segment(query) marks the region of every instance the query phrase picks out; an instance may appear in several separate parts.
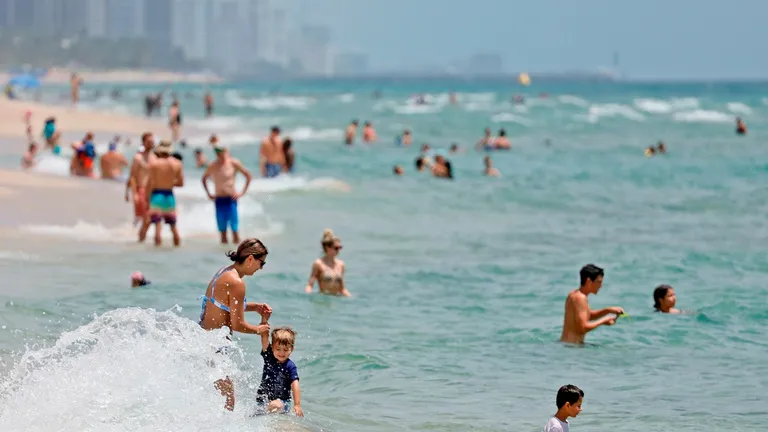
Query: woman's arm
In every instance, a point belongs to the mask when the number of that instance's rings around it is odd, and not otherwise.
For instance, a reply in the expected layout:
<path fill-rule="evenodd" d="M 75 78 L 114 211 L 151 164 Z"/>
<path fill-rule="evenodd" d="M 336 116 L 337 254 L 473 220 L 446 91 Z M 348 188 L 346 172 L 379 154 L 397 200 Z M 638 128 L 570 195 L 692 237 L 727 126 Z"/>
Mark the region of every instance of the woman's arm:
<path fill-rule="evenodd" d="M 245 298 L 245 283 L 241 280 L 226 279 L 231 282 L 219 281 L 217 283 L 225 282 L 227 288 L 230 296 L 230 326 L 231 330 L 242 333 L 253 334 L 269 333 L 269 324 L 262 324 L 255 326 L 246 322 L 244 317 L 245 307 L 244 296 Z"/>
<path fill-rule="evenodd" d="M 318 265 L 317 261 L 315 261 L 312 265 L 310 276 L 307 284 L 305 288 L 305 292 L 308 293 L 312 293 L 313 287 L 316 281 L 317 281 Z"/>
<path fill-rule="evenodd" d="M 347 297 L 351 297 L 351 293 L 346 289 L 344 276 L 345 274 L 345 265 L 342 261 L 341 266 L 341 277 L 342 275 L 341 282 L 341 289 L 342 287 L 341 293 L 342 295 Z"/>

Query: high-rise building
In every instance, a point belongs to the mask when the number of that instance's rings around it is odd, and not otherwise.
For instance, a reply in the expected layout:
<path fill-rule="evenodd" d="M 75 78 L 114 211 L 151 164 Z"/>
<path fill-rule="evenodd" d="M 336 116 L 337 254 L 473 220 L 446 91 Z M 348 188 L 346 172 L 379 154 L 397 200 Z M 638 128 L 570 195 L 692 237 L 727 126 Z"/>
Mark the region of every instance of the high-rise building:
<path fill-rule="evenodd" d="M 87 0 L 86 28 L 88 36 L 98 38 L 107 36 L 107 18 L 108 0 Z"/>
<path fill-rule="evenodd" d="M 286 11 L 281 9 L 273 10 L 271 22 L 273 30 L 271 34 L 271 47 L 272 55 L 271 61 L 281 66 L 286 67 L 288 66 L 290 59 L 289 32 L 287 27 L 288 23 L 286 19 Z"/>
<path fill-rule="evenodd" d="M 308 25 L 304 25 L 301 31 L 301 38 L 298 49 L 298 59 L 302 64 L 305 74 L 316 76 L 328 76 L 331 72 L 329 59 L 330 49 L 329 45 L 330 41 L 330 29 L 324 26 Z"/>
<path fill-rule="evenodd" d="M 173 7 L 173 0 L 150 0 L 145 2 L 143 19 L 144 27 L 144 31 L 142 37 L 149 39 L 152 43 L 157 55 L 168 55 L 171 51 L 173 46 L 172 39 Z"/>
<path fill-rule="evenodd" d="M 137 38 L 143 36 L 145 28 L 144 22 L 145 16 L 145 0 L 107 0 L 106 17 L 106 36 L 113 39 L 132 38 Z"/>
<path fill-rule="evenodd" d="M 213 69 L 226 73 L 232 73 L 237 72 L 242 61 L 241 53 L 248 49 L 246 41 L 239 40 L 242 35 L 241 18 L 240 13 L 242 8 L 240 0 L 218 0 L 212 4 L 212 11 L 208 25 L 211 30 L 208 34 L 209 47 L 208 60 L 212 62 Z"/>
<path fill-rule="evenodd" d="M 174 0 L 172 7 L 173 12 L 172 17 L 172 46 L 182 49 L 187 59 L 201 61 L 206 60 L 208 56 L 209 50 L 208 31 L 212 13 L 212 4 L 211 0 Z"/>
<path fill-rule="evenodd" d="M 29 0 L 4 0 L 3 4 L 5 12 L 5 25 L 10 28 L 15 29 L 24 29 L 29 30 L 33 28 L 34 22 L 35 9 L 33 1 Z"/>

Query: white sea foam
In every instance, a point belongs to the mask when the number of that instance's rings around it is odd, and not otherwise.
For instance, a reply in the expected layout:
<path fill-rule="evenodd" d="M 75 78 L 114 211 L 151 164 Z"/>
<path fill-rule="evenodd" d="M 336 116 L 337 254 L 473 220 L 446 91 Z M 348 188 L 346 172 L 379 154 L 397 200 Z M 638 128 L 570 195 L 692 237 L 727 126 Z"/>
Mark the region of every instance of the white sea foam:
<path fill-rule="evenodd" d="M 727 109 L 733 113 L 747 115 L 752 113 L 752 108 L 746 104 L 739 102 L 731 102 L 727 104 Z"/>
<path fill-rule="evenodd" d="M 512 113 L 500 113 L 492 116 L 491 121 L 498 123 L 515 123 L 520 124 L 525 126 L 529 126 L 533 123 L 529 119 Z"/>
<path fill-rule="evenodd" d="M 0 424 L 4 431 L 46 432 L 51 431 L 129 431 L 233 430 L 267 431 L 272 422 L 289 423 L 290 419 L 284 416 L 249 417 L 255 407 L 254 396 L 244 392 L 239 392 L 235 412 L 226 412 L 223 399 L 213 384 L 216 380 L 228 376 L 234 380 L 236 390 L 255 385 L 259 377 L 245 361 L 243 353 L 236 343 L 227 342 L 228 329 L 206 331 L 194 322 L 172 311 L 158 312 L 150 309 L 122 308 L 94 317 L 92 322 L 65 333 L 50 347 L 28 349 L 0 382 Z M 217 354 L 216 349 L 225 345 L 232 346 L 228 355 Z M 300 430 L 287 424 L 291 430 Z M 174 307 L 171 299 L 168 308 Z"/>
<path fill-rule="evenodd" d="M 557 98 L 560 103 L 569 105 L 573 105 L 585 108 L 589 106 L 589 102 L 582 98 L 576 96 L 570 95 L 562 95 Z"/>
<path fill-rule="evenodd" d="M 674 120 L 679 122 L 694 123 L 727 123 L 734 122 L 734 117 L 726 113 L 710 110 L 702 110 L 699 109 L 695 110 L 675 113 Z"/>
<path fill-rule="evenodd" d="M 634 105 L 642 111 L 653 114 L 664 114 L 684 110 L 697 109 L 700 105 L 698 98 L 674 98 L 666 100 L 646 98 L 634 99 Z"/>
<path fill-rule="evenodd" d="M 646 117 L 628 105 L 610 103 L 608 104 L 592 104 L 589 108 L 588 113 L 586 118 L 589 123 L 598 123 L 602 117 L 622 117 L 630 120 L 639 121 L 644 121 Z"/>

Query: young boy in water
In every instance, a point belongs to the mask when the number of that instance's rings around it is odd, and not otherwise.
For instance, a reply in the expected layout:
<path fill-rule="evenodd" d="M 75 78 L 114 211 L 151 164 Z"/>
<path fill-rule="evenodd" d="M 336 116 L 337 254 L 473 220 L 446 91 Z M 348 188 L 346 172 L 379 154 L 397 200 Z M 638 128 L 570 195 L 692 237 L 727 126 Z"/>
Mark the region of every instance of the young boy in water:
<path fill-rule="evenodd" d="M 570 417 L 576 417 L 582 411 L 582 402 L 584 395 L 583 391 L 574 385 L 569 384 L 561 387 L 557 393 L 556 402 L 558 410 L 545 426 L 542 432 L 569 432 L 569 424 L 567 420 Z"/>
<path fill-rule="evenodd" d="M 289 358 L 294 348 L 295 336 L 295 331 L 289 327 L 280 327 L 272 331 L 272 344 L 269 343 L 269 336 L 267 332 L 261 334 L 262 346 L 261 355 L 264 361 L 263 373 L 261 383 L 257 393 L 257 399 L 260 405 L 267 413 L 288 412 L 290 408 L 291 392 L 293 393 L 293 410 L 297 416 L 303 417 L 303 412 L 301 406 L 299 379 L 295 363 Z M 261 324 L 266 324 L 267 320 L 263 319 Z"/>

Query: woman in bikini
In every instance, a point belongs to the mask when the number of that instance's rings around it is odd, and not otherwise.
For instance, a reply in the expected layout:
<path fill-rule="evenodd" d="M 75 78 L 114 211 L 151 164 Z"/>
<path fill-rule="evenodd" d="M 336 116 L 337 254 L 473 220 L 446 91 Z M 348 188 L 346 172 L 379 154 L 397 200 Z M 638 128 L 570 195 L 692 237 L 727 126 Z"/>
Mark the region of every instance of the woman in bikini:
<path fill-rule="evenodd" d="M 314 261 L 308 283 L 305 289 L 306 293 L 311 293 L 315 282 L 317 281 L 319 287 L 320 293 L 331 295 L 344 296 L 348 297 L 352 295 L 346 289 L 344 281 L 345 265 L 343 261 L 337 258 L 342 248 L 341 240 L 333 234 L 332 230 L 326 229 L 323 233 L 321 244 L 324 251 L 324 256 Z"/>
<path fill-rule="evenodd" d="M 267 323 L 272 311 L 268 304 L 246 302 L 246 287 L 242 277 L 252 275 L 265 266 L 268 250 L 259 239 L 249 238 L 240 243 L 236 251 L 231 251 L 226 254 L 234 264 L 222 268 L 217 272 L 208 286 L 205 295 L 201 297 L 202 301 L 202 308 L 199 323 L 203 329 L 212 330 L 227 327 L 233 332 L 256 334 L 269 333 L 269 327 Z M 233 383 L 228 376 L 215 382 L 216 387 L 226 399 L 225 407 L 232 412 L 235 403 Z M 260 325 L 249 324 L 244 317 L 244 312 L 258 312 L 262 318 Z M 226 347 L 222 347 L 216 353 L 226 353 Z"/>

